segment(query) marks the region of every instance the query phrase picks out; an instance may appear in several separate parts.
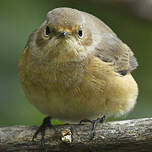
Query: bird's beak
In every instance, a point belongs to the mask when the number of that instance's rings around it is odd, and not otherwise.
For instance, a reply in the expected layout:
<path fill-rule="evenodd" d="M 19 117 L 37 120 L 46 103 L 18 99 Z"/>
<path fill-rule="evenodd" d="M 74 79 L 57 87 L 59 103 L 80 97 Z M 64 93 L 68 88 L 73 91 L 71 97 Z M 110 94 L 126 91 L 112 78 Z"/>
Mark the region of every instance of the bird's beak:
<path fill-rule="evenodd" d="M 70 37 L 69 36 L 68 32 L 64 31 L 62 31 L 59 33 L 59 37 L 66 38 Z"/>

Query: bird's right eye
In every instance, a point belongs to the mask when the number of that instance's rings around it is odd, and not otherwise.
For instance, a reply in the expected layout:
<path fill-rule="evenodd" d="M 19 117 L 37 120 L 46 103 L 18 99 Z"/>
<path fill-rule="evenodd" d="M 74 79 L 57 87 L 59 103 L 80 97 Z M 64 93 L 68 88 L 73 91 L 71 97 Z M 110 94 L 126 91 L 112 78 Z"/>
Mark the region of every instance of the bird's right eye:
<path fill-rule="evenodd" d="M 48 37 L 51 32 L 49 26 L 46 26 L 45 32 L 45 36 Z"/>
<path fill-rule="evenodd" d="M 83 32 L 81 28 L 78 32 L 79 39 L 80 38 L 84 37 L 83 36 Z"/>

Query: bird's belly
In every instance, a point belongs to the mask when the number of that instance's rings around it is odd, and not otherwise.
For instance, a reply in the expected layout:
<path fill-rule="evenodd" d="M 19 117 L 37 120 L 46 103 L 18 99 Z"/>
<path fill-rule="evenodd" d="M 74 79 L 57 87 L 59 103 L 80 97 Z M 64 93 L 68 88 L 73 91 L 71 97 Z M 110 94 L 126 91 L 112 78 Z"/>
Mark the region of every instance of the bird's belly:
<path fill-rule="evenodd" d="M 38 86 L 39 87 L 33 86 L 28 88 L 24 88 L 24 89 L 29 100 L 33 105 L 43 113 L 52 117 L 59 120 L 63 120 L 71 122 L 77 122 L 83 119 L 92 119 L 98 117 L 103 114 L 107 115 L 120 116 L 127 113 L 134 107 L 138 93 L 138 88 L 136 83 L 130 74 L 129 76 L 122 77 L 118 77 L 114 79 L 110 78 L 103 92 L 96 94 L 96 89 L 93 89 L 89 91 L 89 87 L 88 85 L 88 90 L 80 93 L 84 94 L 84 92 L 86 96 L 91 96 L 94 98 L 89 98 L 75 97 L 68 94 L 61 94 L 58 90 L 52 89 L 48 89 Z"/>
<path fill-rule="evenodd" d="M 101 101 L 101 99 L 97 101 L 98 100 L 90 101 L 92 100 L 87 101 L 79 98 L 72 97 L 68 97 L 61 95 L 57 92 L 52 91 L 50 92 L 46 95 L 45 91 L 40 90 L 39 92 L 38 90 L 33 92 L 32 91 L 31 96 L 28 92 L 27 96 L 30 102 L 38 109 L 44 114 L 48 115 L 58 120 L 61 120 L 69 122 L 78 122 L 83 119 L 94 119 L 99 116 L 102 115 L 102 111 L 103 103 L 105 103 Z"/>

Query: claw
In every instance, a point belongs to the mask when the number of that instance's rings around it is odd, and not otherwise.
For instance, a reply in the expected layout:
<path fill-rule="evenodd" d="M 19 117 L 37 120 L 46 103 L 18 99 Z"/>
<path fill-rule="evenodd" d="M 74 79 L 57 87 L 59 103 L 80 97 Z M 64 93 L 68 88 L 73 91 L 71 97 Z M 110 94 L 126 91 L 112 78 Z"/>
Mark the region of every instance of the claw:
<path fill-rule="evenodd" d="M 87 119 L 84 119 L 80 121 L 79 124 L 83 124 L 81 123 L 86 122 L 92 123 L 92 121 Z"/>

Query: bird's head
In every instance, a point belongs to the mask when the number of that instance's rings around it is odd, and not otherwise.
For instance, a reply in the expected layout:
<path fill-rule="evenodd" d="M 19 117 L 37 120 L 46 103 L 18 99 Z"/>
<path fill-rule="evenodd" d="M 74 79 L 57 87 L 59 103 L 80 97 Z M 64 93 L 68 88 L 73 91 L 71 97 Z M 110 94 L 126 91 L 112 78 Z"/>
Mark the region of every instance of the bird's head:
<path fill-rule="evenodd" d="M 85 18 L 83 14 L 83 12 L 81 12 L 75 9 L 67 8 L 58 8 L 48 12 L 46 20 L 43 23 L 32 35 L 29 41 L 33 55 L 41 57 L 48 58 L 53 62 L 64 62 L 73 61 L 78 62 L 82 60 L 87 57 L 90 52 L 88 51 L 87 47 L 91 45 L 92 43 L 92 35 L 90 29 L 86 27 L 88 26 Z"/>

